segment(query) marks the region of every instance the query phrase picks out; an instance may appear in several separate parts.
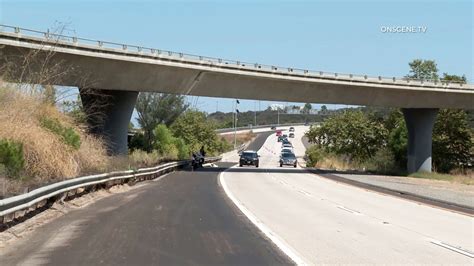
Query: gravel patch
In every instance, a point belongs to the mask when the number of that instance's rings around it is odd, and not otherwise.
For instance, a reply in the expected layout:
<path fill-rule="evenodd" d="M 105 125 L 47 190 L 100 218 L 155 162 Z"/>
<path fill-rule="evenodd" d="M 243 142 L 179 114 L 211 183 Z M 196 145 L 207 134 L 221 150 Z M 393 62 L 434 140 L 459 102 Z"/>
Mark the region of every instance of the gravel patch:
<path fill-rule="evenodd" d="M 454 183 L 446 181 L 431 180 L 407 177 L 373 175 L 351 174 L 336 174 L 337 175 L 349 179 L 398 191 L 406 192 L 457 204 L 474 208 L 474 186 Z"/>

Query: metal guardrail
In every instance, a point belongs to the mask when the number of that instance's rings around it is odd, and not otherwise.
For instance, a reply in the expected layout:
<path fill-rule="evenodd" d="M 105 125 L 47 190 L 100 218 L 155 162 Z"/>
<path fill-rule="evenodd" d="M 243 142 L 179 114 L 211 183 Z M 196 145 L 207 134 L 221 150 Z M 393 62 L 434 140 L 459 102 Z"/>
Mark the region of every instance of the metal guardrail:
<path fill-rule="evenodd" d="M 268 128 L 275 126 L 276 127 L 296 126 L 304 125 L 306 123 L 286 123 L 284 124 L 275 124 L 265 125 L 253 126 L 249 126 L 237 127 L 236 129 L 237 133 L 238 131 L 247 130 L 258 129 L 265 128 L 269 127 Z M 223 128 L 221 129 L 216 129 L 215 132 L 219 134 L 220 133 L 234 132 L 234 128 Z M 314 123 L 309 123 L 312 124 Z"/>
<path fill-rule="evenodd" d="M 190 54 L 140 46 L 84 38 L 34 30 L 0 24 L 0 36 L 18 39 L 26 39 L 33 42 L 42 43 L 54 43 L 55 46 L 61 46 L 72 48 L 99 51 L 103 53 L 109 53 L 177 62 L 212 67 L 247 71 L 287 76 L 340 81 L 345 81 L 357 83 L 365 83 L 387 85 L 391 85 L 445 89 L 459 89 L 474 90 L 474 85 L 457 82 L 442 80 L 420 80 L 403 77 L 395 77 L 373 76 L 364 75 L 311 70 L 254 63 L 204 56 Z"/>
<path fill-rule="evenodd" d="M 47 185 L 31 191 L 27 193 L 7 198 L 0 200 L 0 224 L 4 222 L 6 216 L 16 212 L 26 210 L 36 206 L 39 203 L 78 189 L 85 188 L 100 184 L 105 184 L 109 182 L 131 180 L 138 181 L 152 178 L 145 178 L 146 176 L 151 177 L 156 177 L 163 173 L 172 171 L 179 167 L 191 164 L 189 160 L 185 160 L 183 161 L 179 161 L 167 163 L 153 167 L 134 170 L 119 171 L 108 173 L 87 176 L 70 179 Z M 209 163 L 219 161 L 222 157 L 209 157 L 205 159 L 205 163 Z"/>

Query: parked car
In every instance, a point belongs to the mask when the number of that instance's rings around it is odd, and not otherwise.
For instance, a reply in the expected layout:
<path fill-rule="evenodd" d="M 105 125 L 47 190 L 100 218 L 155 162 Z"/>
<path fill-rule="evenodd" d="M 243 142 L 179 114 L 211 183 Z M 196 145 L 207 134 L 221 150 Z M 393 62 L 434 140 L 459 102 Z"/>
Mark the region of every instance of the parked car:
<path fill-rule="evenodd" d="M 276 130 L 276 127 L 275 126 L 271 126 L 271 130 Z"/>
<path fill-rule="evenodd" d="M 290 127 L 289 130 L 289 132 L 294 132 L 295 130 L 295 128 L 294 127 Z"/>
<path fill-rule="evenodd" d="M 259 167 L 259 156 L 256 151 L 248 150 L 241 152 L 239 162 L 239 166 L 241 167 L 244 165 L 253 165 L 257 167 Z"/>
<path fill-rule="evenodd" d="M 282 131 L 280 130 L 276 130 L 276 136 L 282 136 Z"/>
<path fill-rule="evenodd" d="M 284 165 L 291 165 L 296 168 L 297 164 L 297 159 L 294 153 L 282 153 L 280 157 L 280 167 L 282 167 Z"/>
<path fill-rule="evenodd" d="M 294 133 L 290 133 L 289 136 L 289 138 L 294 138 L 295 137 Z"/>

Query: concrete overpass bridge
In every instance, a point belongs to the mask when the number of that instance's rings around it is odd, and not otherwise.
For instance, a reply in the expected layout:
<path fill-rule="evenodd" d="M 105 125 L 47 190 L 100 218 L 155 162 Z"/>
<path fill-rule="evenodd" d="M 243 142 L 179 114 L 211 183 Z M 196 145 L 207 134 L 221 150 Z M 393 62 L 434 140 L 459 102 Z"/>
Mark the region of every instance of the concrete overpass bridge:
<path fill-rule="evenodd" d="M 412 172 L 420 170 L 431 171 L 431 142 L 432 130 L 438 108 L 451 108 L 474 109 L 474 85 L 434 81 L 411 80 L 404 78 L 344 74 L 274 66 L 179 53 L 151 48 L 81 38 L 0 25 L 0 67 L 17 66 L 9 69 L 9 75 L 4 77 L 14 82 L 29 80 L 44 66 L 44 61 L 30 61 L 26 72 L 23 67 L 25 56 L 34 51 L 41 58 L 48 58 L 48 64 L 72 70 L 49 85 L 75 86 L 79 88 L 85 109 L 88 113 L 92 132 L 103 136 L 108 140 L 110 151 L 116 154 L 123 154 L 127 152 L 127 128 L 139 91 L 147 91 L 202 96 L 282 101 L 395 107 L 402 108 L 409 133 L 408 162 L 408 171 Z"/>

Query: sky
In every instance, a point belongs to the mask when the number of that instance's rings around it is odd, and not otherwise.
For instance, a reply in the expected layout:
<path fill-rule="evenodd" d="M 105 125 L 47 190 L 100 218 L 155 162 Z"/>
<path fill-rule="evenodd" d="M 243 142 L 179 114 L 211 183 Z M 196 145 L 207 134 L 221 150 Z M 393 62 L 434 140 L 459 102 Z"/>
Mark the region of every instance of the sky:
<path fill-rule="evenodd" d="M 409 73 L 408 61 L 419 58 L 435 60 L 441 73 L 465 75 L 471 83 L 474 77 L 473 40 L 474 5 L 472 0 L 458 1 L 454 0 L 438 1 L 297 1 L 261 0 L 247 1 L 106 1 L 40 0 L 36 1 L 12 0 L 0 0 L 0 23 L 43 31 L 66 24 L 65 34 L 94 39 L 138 45 L 186 53 L 274 65 L 322 71 L 400 77 Z M 206 112 L 222 111 L 231 112 L 233 99 L 198 97 L 189 97 L 191 105 Z M 388 33 L 383 31 L 389 27 L 399 26 L 423 27 L 427 31 L 412 33 Z M 240 111 L 253 110 L 259 106 L 263 109 L 275 102 L 241 100 Z M 333 105 L 328 108 L 345 107 L 341 105 Z M 313 103 L 314 109 L 321 106 Z"/>

